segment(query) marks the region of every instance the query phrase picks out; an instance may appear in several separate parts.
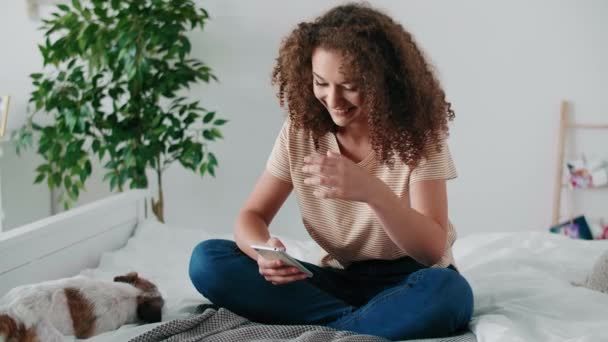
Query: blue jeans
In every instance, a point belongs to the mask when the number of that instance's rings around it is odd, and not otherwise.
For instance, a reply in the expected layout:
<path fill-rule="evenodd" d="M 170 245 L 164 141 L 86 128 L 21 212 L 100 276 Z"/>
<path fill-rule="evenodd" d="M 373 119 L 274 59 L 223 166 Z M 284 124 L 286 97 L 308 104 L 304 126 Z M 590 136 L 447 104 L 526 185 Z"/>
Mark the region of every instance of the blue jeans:
<path fill-rule="evenodd" d="M 374 260 L 355 262 L 345 269 L 324 268 L 305 262 L 301 263 L 315 274 L 312 278 L 283 285 L 274 285 L 259 274 L 257 263 L 241 251 L 234 241 L 214 239 L 203 241 L 195 247 L 190 261 L 189 272 L 192 283 L 199 292 L 213 303 L 256 322 L 275 324 L 308 324 L 323 325 L 338 329 L 379 336 L 395 340 L 447 336 L 467 327 L 473 308 L 473 297 L 471 288 L 466 280 L 453 268 L 428 268 L 407 257 L 395 260 Z"/>

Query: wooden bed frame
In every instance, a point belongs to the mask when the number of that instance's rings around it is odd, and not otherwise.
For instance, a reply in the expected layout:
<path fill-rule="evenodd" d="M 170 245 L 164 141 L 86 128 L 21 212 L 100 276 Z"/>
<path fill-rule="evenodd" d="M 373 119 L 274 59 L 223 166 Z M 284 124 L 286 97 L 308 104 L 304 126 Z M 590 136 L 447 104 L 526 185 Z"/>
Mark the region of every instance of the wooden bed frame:
<path fill-rule="evenodd" d="M 148 194 L 147 190 L 133 190 L 116 195 L 22 226 L 0 234 L 0 297 L 15 286 L 76 275 L 84 269 L 97 267 L 102 253 L 122 248 L 133 234 L 136 227 L 147 218 L 147 202 Z"/>

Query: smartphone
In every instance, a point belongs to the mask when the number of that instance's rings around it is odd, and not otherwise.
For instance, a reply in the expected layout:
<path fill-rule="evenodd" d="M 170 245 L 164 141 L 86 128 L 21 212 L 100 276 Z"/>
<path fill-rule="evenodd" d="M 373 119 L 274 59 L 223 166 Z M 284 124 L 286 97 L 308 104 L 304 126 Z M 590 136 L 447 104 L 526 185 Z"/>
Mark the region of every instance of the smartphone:
<path fill-rule="evenodd" d="M 283 261 L 287 265 L 292 266 L 298 268 L 302 272 L 306 274 L 309 278 L 313 276 L 313 273 L 304 266 L 298 261 L 279 248 L 261 245 L 251 245 L 250 247 L 256 251 L 260 255 L 264 258 L 270 260 L 279 260 Z"/>

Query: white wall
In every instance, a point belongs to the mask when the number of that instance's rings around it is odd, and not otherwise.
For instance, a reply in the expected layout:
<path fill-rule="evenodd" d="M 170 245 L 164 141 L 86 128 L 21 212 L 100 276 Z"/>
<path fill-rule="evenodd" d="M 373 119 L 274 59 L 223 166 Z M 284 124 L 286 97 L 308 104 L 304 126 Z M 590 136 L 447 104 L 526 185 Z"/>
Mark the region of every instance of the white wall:
<path fill-rule="evenodd" d="M 43 34 L 35 29 L 41 23 L 28 19 L 26 1 L 11 0 L 2 4 L 0 15 L 0 95 L 11 95 L 9 115 L 7 123 L 8 131 L 3 140 L 10 138 L 10 132 L 24 122 L 27 102 L 31 91 L 29 74 L 37 71 L 42 64 L 42 59 L 39 55 L 37 45 Z M 0 159 L 0 165 L 2 196 L 2 204 L 5 214 L 3 225 L 4 229 L 15 227 L 50 215 L 50 191 L 43 185 L 33 185 L 35 174 L 34 169 L 41 163 L 42 158 L 37 156 L 33 149 L 26 151 L 21 157 L 16 156 L 14 149 L 8 142 L 2 142 L 3 155 Z"/>
<path fill-rule="evenodd" d="M 451 133 L 450 145 L 459 173 L 459 178 L 449 183 L 450 217 L 462 235 L 482 231 L 545 229 L 550 221 L 560 100 L 567 99 L 574 103 L 576 119 L 592 122 L 608 121 L 607 96 L 608 61 L 608 2 L 599 0 L 573 1 L 529 1 L 491 2 L 472 0 L 454 2 L 417 0 L 413 1 L 374 1 L 370 2 L 391 14 L 413 33 L 434 64 L 457 114 Z M 282 113 L 270 84 L 270 75 L 280 40 L 299 22 L 310 19 L 342 1 L 269 1 L 208 0 L 200 2 L 213 16 L 204 31 L 191 34 L 194 55 L 208 63 L 220 79 L 220 84 L 202 85 L 193 89 L 190 95 L 200 99 L 206 108 L 213 108 L 232 121 L 224 129 L 225 141 L 211 145 L 220 162 L 217 178 L 201 178 L 175 165 L 165 174 L 166 217 L 168 222 L 176 225 L 224 231 L 231 229 L 234 218 L 261 171 L 282 121 Z M 290 200 L 272 224 L 275 231 L 303 235 L 296 204 Z M 608 217 L 608 192 L 584 195 L 586 205 L 595 206 L 596 216 L 601 208 Z M 86 202 L 107 194 L 106 185 L 90 185 Z M 595 147 L 605 145 L 607 134 L 595 132 L 583 138 L 594 140 Z M 10 58 L 2 54 L 3 64 L 19 65 L 23 59 L 14 52 Z M 20 54 L 33 53 L 27 43 L 19 42 Z M 27 83 L 13 84 L 23 95 L 29 91 Z M 6 81 L 1 77 L 0 89 L 5 89 Z M 36 35 L 26 34 L 23 39 L 35 39 Z M 29 55 L 24 61 L 37 60 Z M 579 135 L 577 141 L 580 146 L 583 137 Z"/>

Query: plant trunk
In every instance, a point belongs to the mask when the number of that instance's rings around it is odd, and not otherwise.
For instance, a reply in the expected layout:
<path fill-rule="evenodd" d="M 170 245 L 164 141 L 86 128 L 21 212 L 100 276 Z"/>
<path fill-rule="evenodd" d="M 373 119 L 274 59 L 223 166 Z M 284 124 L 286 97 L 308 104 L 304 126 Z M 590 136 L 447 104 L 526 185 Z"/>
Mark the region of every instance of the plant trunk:
<path fill-rule="evenodd" d="M 164 204 L 162 184 L 162 172 L 159 164 L 156 170 L 157 175 L 158 191 L 158 200 L 151 199 L 152 205 L 152 210 L 155 215 L 160 222 L 164 223 Z"/>

